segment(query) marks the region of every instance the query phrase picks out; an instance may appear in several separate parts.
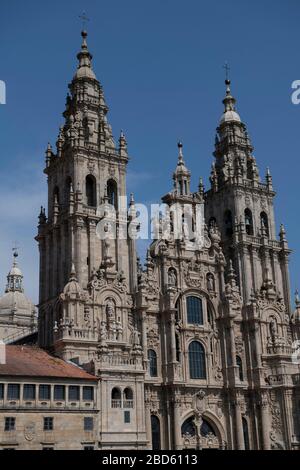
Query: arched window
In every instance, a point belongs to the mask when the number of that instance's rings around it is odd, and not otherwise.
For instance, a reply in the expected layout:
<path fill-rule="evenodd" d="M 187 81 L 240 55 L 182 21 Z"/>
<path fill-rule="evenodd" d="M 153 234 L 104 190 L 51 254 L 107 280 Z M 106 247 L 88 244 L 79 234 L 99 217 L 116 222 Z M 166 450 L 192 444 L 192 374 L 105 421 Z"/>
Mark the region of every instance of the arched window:
<path fill-rule="evenodd" d="M 224 215 L 224 219 L 225 229 L 226 236 L 230 237 L 231 236 L 233 235 L 233 225 L 232 214 L 230 210 L 227 210 Z"/>
<path fill-rule="evenodd" d="M 56 204 L 60 204 L 60 195 L 59 188 L 57 186 L 54 188 L 53 195 L 53 201 L 56 202 L 58 203 Z"/>
<path fill-rule="evenodd" d="M 97 203 L 96 202 L 96 180 L 94 176 L 92 175 L 88 175 L 86 178 L 86 201 L 87 205 L 92 207 L 96 207 Z"/>
<path fill-rule="evenodd" d="M 182 424 L 181 431 L 182 436 L 188 435 L 192 437 L 196 435 L 196 430 L 194 422 L 194 417 L 190 417 Z"/>
<path fill-rule="evenodd" d="M 202 301 L 200 298 L 193 296 L 189 296 L 191 297 L 187 297 L 187 322 L 190 324 L 198 324 L 202 325 L 203 323 L 203 310 Z"/>
<path fill-rule="evenodd" d="M 240 356 L 236 356 L 236 363 L 239 369 L 239 377 L 240 381 L 243 381 L 244 380 L 243 371 L 243 367 L 242 360 Z"/>
<path fill-rule="evenodd" d="M 253 219 L 251 210 L 247 208 L 245 211 L 245 226 L 246 232 L 248 235 L 252 235 L 254 234 L 253 225 Z"/>
<path fill-rule="evenodd" d="M 269 236 L 269 226 L 268 217 L 266 213 L 264 212 L 263 211 L 260 215 L 261 227 L 261 229 L 263 229 L 266 235 Z"/>
<path fill-rule="evenodd" d="M 111 396 L 111 407 L 114 408 L 121 408 L 122 406 L 121 392 L 119 388 L 115 387 L 112 389 Z"/>
<path fill-rule="evenodd" d="M 133 408 L 133 392 L 131 388 L 127 387 L 124 391 L 123 394 L 123 408 Z"/>
<path fill-rule="evenodd" d="M 176 302 L 175 307 L 175 315 L 176 321 L 179 321 L 181 318 L 181 307 L 179 298 Z"/>
<path fill-rule="evenodd" d="M 182 424 L 181 431 L 182 436 L 188 435 L 192 437 L 196 435 L 196 428 L 194 422 L 194 418 L 193 416 L 189 418 Z M 201 436 L 205 437 L 209 434 L 216 436 L 215 429 L 214 431 L 213 427 L 204 419 L 203 418 L 200 430 Z"/>
<path fill-rule="evenodd" d="M 243 431 L 244 441 L 245 450 L 250 450 L 249 432 L 248 427 L 248 423 L 246 419 L 246 418 L 243 417 L 242 420 Z"/>
<path fill-rule="evenodd" d="M 117 184 L 113 179 L 109 179 L 107 183 L 107 189 L 108 201 L 110 205 L 112 205 L 115 209 L 116 211 L 118 208 L 118 191 Z"/>
<path fill-rule="evenodd" d="M 206 374 L 205 353 L 204 348 L 200 342 L 196 341 L 192 341 L 189 346 L 189 359 L 190 379 L 206 379 Z"/>
<path fill-rule="evenodd" d="M 149 348 L 148 353 L 149 369 L 149 373 L 151 377 L 157 377 L 157 355 L 155 351 Z"/>
<path fill-rule="evenodd" d="M 154 415 L 151 415 L 151 422 L 152 442 L 152 450 L 161 450 L 161 446 L 160 427 L 160 422 L 158 417 Z"/>
<path fill-rule="evenodd" d="M 180 342 L 179 335 L 177 334 L 175 335 L 176 351 L 176 361 L 179 362 L 180 362 L 181 357 L 181 353 Z"/>

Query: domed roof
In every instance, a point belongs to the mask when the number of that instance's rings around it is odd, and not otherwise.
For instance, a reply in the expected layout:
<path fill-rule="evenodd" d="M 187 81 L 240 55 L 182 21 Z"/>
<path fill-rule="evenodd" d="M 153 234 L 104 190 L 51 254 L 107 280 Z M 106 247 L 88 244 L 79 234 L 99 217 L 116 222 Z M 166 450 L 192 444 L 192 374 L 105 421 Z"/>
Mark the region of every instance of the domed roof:
<path fill-rule="evenodd" d="M 20 269 L 17 265 L 13 265 L 13 266 L 10 271 L 8 275 L 9 276 L 18 276 L 23 277 L 22 273 Z"/>
<path fill-rule="evenodd" d="M 26 296 L 23 292 L 15 291 L 9 291 L 4 294 L 0 299 L 0 316 L 8 314 L 14 311 L 23 315 L 31 316 L 35 309 L 34 305 Z"/>
<path fill-rule="evenodd" d="M 33 303 L 27 297 L 24 293 L 23 286 L 23 276 L 22 272 L 18 266 L 17 261 L 18 254 L 15 249 L 13 256 L 14 258 L 12 267 L 8 274 L 7 279 L 7 284 L 6 289 L 4 295 L 0 299 L 0 317 L 5 315 L 9 315 L 12 313 L 19 314 L 22 316 L 26 316 L 31 317 L 35 311 L 35 307 Z"/>
<path fill-rule="evenodd" d="M 227 110 L 229 111 L 225 111 L 221 117 L 220 121 L 220 125 L 221 124 L 225 122 L 235 121 L 236 122 L 241 122 L 241 119 L 239 115 L 236 111 L 232 110 Z"/>
<path fill-rule="evenodd" d="M 92 69 L 88 66 L 80 66 L 74 76 L 74 79 L 83 78 L 87 78 L 96 79 L 96 77 Z"/>

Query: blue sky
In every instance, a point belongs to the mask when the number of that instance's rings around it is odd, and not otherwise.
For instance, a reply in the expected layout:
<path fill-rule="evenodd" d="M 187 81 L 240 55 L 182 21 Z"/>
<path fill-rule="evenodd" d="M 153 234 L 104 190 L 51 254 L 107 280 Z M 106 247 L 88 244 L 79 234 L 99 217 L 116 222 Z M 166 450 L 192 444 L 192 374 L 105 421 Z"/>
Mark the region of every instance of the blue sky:
<path fill-rule="evenodd" d="M 63 112 L 67 88 L 77 64 L 76 54 L 79 49 L 81 24 L 78 17 L 84 9 L 90 18 L 88 43 L 94 58 L 94 69 L 103 86 L 110 109 L 110 120 L 116 137 L 121 128 L 125 130 L 132 159 L 129 166 L 128 189 L 134 191 L 137 202 L 156 201 L 171 188 L 171 176 L 177 160 L 177 140 L 183 140 L 185 160 L 192 172 L 194 189 L 201 174 L 208 186 L 215 131 L 223 107 L 224 83 L 224 62 L 229 61 L 231 69 L 232 91 L 237 100 L 237 108 L 248 129 L 262 176 L 269 165 L 278 195 L 276 199 L 276 224 L 285 223 L 290 245 L 294 250 L 291 260 L 292 290 L 300 285 L 300 250 L 298 246 L 299 206 L 299 139 L 300 107 L 291 103 L 291 83 L 300 77 L 299 40 L 299 23 L 300 3 L 295 0 L 282 1 L 194 0 L 108 0 L 37 1 L 1 0 L 0 23 L 0 78 L 7 84 L 7 104 L 0 106 L 0 225 L 0 290 L 4 288 L 6 275 L 11 263 L 11 247 L 16 239 L 20 247 L 20 263 L 24 273 L 26 291 L 37 303 L 38 281 L 38 251 L 34 239 L 40 205 L 46 203 L 46 180 L 43 174 L 44 152 L 47 142 L 55 143 Z"/>

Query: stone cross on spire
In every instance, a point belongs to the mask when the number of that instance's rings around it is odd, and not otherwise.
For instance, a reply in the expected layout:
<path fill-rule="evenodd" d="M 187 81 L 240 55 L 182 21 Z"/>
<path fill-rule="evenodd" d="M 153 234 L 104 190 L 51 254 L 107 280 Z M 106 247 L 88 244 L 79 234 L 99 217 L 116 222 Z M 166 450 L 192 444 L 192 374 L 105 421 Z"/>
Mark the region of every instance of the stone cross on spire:
<path fill-rule="evenodd" d="M 225 65 L 224 63 L 223 67 L 225 70 L 225 78 L 227 82 L 229 79 L 229 75 L 230 67 L 228 63 L 229 62 L 225 62 Z"/>
<path fill-rule="evenodd" d="M 84 10 L 82 14 L 78 17 L 82 20 L 82 30 L 85 31 L 87 22 L 91 20 L 87 17 L 87 16 L 85 12 Z"/>

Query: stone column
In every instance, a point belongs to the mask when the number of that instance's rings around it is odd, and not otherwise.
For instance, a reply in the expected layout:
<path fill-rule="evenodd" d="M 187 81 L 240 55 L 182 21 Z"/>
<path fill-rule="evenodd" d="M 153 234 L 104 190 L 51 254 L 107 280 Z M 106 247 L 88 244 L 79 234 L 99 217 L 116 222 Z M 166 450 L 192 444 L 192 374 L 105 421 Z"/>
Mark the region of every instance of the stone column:
<path fill-rule="evenodd" d="M 176 349 L 175 330 L 175 314 L 172 310 L 170 315 L 171 317 L 170 323 L 171 341 L 171 355 L 172 363 L 176 362 Z"/>
<path fill-rule="evenodd" d="M 144 357 L 144 361 L 147 365 L 148 358 L 147 337 L 147 327 L 146 320 L 147 316 L 146 313 L 146 309 L 142 309 L 141 315 L 142 319 L 142 342 Z"/>
<path fill-rule="evenodd" d="M 235 411 L 236 434 L 236 441 L 237 449 L 240 450 L 244 450 L 245 448 L 244 438 L 243 431 L 243 426 L 241 412 L 241 401 L 240 397 L 236 396 L 234 401 Z"/>
<path fill-rule="evenodd" d="M 174 403 L 174 446 L 175 450 L 180 450 L 182 447 L 181 425 L 181 411 L 180 402 L 176 401 Z"/>
<path fill-rule="evenodd" d="M 150 404 L 146 402 L 145 405 L 145 415 L 146 429 L 146 433 L 147 439 L 149 442 L 148 448 L 151 449 L 152 449 L 152 434 L 151 417 Z"/>
<path fill-rule="evenodd" d="M 268 403 L 267 394 L 263 393 L 262 392 L 260 401 L 261 413 L 262 436 L 262 440 L 263 450 L 270 450 L 270 419 L 268 407 Z"/>
<path fill-rule="evenodd" d="M 95 265 L 95 248 L 96 228 L 96 222 L 93 220 L 89 220 L 88 230 L 88 234 L 89 250 L 88 249 L 89 256 L 88 277 L 90 278 L 91 276 L 92 270 L 99 267 Z"/>

